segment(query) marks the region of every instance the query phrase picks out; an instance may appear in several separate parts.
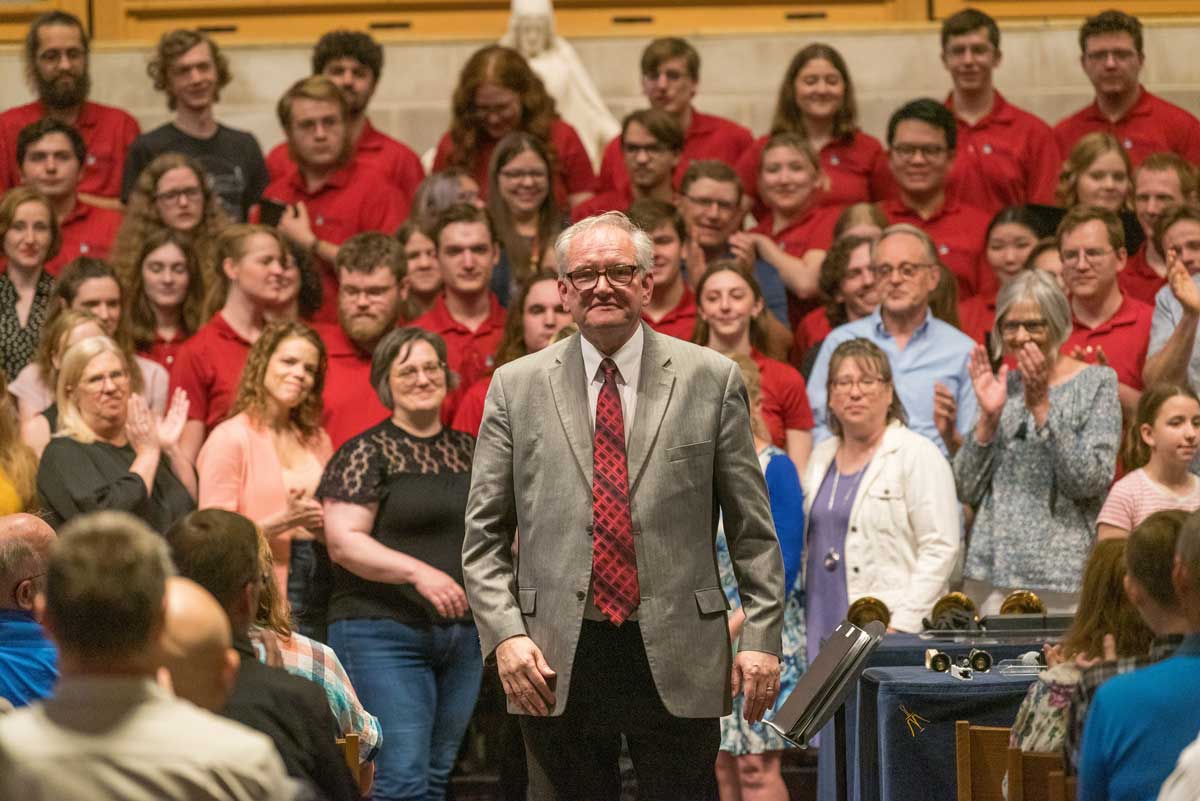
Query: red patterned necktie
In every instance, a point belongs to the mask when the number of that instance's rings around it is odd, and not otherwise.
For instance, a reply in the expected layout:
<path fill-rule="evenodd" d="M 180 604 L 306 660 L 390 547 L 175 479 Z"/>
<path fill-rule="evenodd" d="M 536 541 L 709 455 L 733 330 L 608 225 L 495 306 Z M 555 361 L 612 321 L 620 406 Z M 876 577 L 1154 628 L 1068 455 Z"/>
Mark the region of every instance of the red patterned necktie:
<path fill-rule="evenodd" d="M 617 367 L 611 359 L 606 358 L 600 363 L 605 378 L 597 401 L 594 441 L 593 504 L 593 600 L 596 607 L 615 625 L 621 625 L 640 603 L 640 596 L 629 502 L 629 486 L 622 407 L 616 383 Z"/>

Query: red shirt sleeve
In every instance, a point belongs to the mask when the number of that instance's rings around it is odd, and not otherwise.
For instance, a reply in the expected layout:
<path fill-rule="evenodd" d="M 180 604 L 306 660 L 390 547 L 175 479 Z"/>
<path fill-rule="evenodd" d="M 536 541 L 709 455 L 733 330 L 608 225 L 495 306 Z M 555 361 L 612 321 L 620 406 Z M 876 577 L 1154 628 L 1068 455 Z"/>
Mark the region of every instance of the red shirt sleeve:
<path fill-rule="evenodd" d="M 170 386 L 169 395 L 173 395 L 177 388 L 184 389 L 189 400 L 188 419 L 206 422 L 208 418 L 209 404 L 209 388 L 212 382 L 211 376 L 203 358 L 194 347 L 188 347 L 186 343 L 178 353 L 170 373 Z"/>
<path fill-rule="evenodd" d="M 1057 205 L 1056 194 L 1063 159 L 1053 132 L 1046 126 L 1039 126 L 1030 131 L 1028 141 L 1027 182 L 1026 187 L 1028 203 L 1051 205 Z"/>
<path fill-rule="evenodd" d="M 804 379 L 794 367 L 781 363 L 776 368 L 779 373 L 779 387 L 781 391 L 780 399 L 785 429 L 811 431 L 814 426 L 814 420 L 808 398 Z"/>
<path fill-rule="evenodd" d="M 568 195 L 594 191 L 596 182 L 595 174 L 585 148 L 574 128 L 559 119 L 555 121 L 552 137 L 559 164 L 559 171 Z"/>

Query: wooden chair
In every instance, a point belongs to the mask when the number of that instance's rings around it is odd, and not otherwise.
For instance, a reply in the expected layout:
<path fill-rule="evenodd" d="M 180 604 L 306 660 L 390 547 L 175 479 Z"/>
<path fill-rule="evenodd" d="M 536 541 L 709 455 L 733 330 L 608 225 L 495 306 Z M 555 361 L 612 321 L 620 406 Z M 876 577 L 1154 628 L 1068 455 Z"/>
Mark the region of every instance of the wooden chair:
<path fill-rule="evenodd" d="M 1076 776 L 1065 776 L 1064 771 L 1051 771 L 1049 775 L 1049 786 L 1048 801 L 1076 801 L 1077 781 Z"/>
<path fill-rule="evenodd" d="M 957 787 L 957 801 L 1003 801 L 1002 782 L 1007 766 L 1007 757 L 1010 729 L 1005 727 L 971 726 L 968 721 L 957 721 L 955 725 Z"/>
<path fill-rule="evenodd" d="M 1050 801 L 1051 774 L 1056 773 L 1063 777 L 1064 761 L 1061 752 L 1027 752 L 1011 747 L 1008 751 L 1008 801 Z"/>

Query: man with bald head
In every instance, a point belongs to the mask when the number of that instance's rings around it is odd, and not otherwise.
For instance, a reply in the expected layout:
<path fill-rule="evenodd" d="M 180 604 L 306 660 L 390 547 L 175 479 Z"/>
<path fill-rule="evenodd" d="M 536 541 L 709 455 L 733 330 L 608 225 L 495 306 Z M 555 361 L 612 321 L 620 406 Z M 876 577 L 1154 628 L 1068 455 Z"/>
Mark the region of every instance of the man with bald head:
<path fill-rule="evenodd" d="M 241 658 L 232 645 L 232 634 L 229 619 L 212 594 L 192 580 L 178 576 L 167 578 L 165 600 L 165 619 L 160 641 L 163 664 L 170 674 L 175 695 L 211 712 L 218 712 L 223 709 L 232 691 Z"/>
<path fill-rule="evenodd" d="M 49 551 L 55 539 L 54 530 L 41 519 L 29 514 L 14 514 L 0 517 L 0 695 L 17 708 L 49 695 L 58 676 L 56 650 L 33 615 L 35 597 L 43 588 Z"/>

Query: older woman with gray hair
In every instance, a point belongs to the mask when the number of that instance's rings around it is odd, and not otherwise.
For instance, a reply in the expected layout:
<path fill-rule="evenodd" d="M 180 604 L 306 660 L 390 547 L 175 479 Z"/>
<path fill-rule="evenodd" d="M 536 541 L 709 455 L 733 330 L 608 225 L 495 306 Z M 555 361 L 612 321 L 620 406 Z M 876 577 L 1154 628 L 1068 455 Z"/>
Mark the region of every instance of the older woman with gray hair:
<path fill-rule="evenodd" d="M 329 610 L 329 642 L 341 660 L 364 706 L 380 719 L 384 740 L 377 761 L 374 791 L 376 798 L 442 798 L 478 694 L 482 672 L 479 640 L 462 585 L 461 556 L 474 441 L 469 434 L 442 428 L 440 405 L 456 379 L 447 366 L 446 344 L 438 335 L 412 327 L 393 330 L 375 347 L 370 379 L 381 401 L 393 416 L 343 444 L 329 462 L 315 496 L 324 503 L 326 543 L 335 568 Z"/>
<path fill-rule="evenodd" d="M 1074 611 L 1085 559 L 1096 537 L 1096 519 L 1113 476 L 1121 431 L 1116 373 L 1107 366 L 1088 365 L 1058 352 L 1072 330 L 1070 305 L 1052 276 L 1034 270 L 1020 273 L 999 291 L 992 341 L 999 345 L 990 356 L 1002 364 L 996 372 L 982 345 L 975 348 L 968 365 L 979 409 L 974 428 L 955 458 L 954 469 L 959 498 L 978 510 L 965 564 L 966 590 L 985 614 L 997 611 L 1004 596 L 1014 589 L 1034 590 L 1052 612 Z"/>

